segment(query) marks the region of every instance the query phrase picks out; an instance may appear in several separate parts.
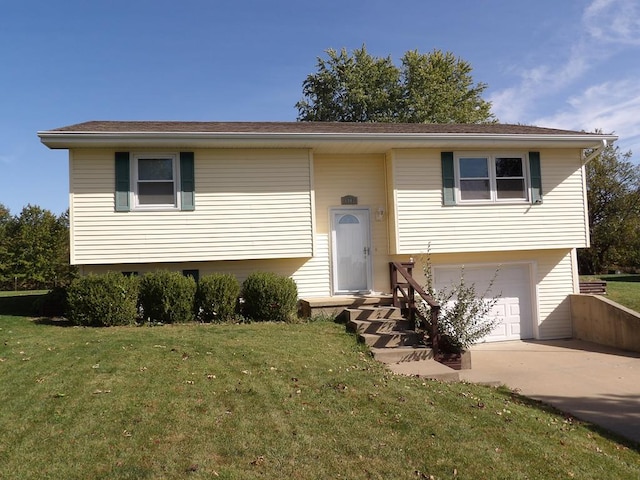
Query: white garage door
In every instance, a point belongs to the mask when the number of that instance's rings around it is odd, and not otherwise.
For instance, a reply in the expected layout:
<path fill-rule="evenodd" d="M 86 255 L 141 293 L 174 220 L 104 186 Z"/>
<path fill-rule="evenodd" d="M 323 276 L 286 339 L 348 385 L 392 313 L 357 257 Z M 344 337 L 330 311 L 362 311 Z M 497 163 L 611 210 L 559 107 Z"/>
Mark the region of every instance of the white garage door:
<path fill-rule="evenodd" d="M 502 265 L 499 269 L 497 278 L 488 296 L 500 295 L 499 301 L 494 308 L 494 313 L 499 317 L 500 323 L 484 341 L 490 342 L 533 338 L 533 322 L 531 294 L 531 284 L 528 265 Z M 474 283 L 478 294 L 484 293 L 496 270 L 497 266 L 490 267 L 486 266 L 479 267 L 465 266 L 464 271 L 466 284 Z M 434 272 L 434 281 L 436 289 L 446 288 L 459 283 L 461 272 L 460 267 L 449 268 L 435 267 Z"/>

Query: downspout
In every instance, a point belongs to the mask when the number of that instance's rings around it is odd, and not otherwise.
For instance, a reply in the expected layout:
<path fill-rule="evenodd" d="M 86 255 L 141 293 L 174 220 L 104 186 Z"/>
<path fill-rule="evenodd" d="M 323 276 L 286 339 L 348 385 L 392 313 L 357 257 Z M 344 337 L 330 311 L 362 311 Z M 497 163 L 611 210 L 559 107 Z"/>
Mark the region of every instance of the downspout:
<path fill-rule="evenodd" d="M 602 153 L 607 146 L 609 145 L 606 139 L 601 139 L 601 145 L 595 148 L 593 152 L 587 156 L 583 158 L 581 170 L 582 170 L 582 186 L 584 194 L 583 195 L 583 204 L 585 215 L 585 231 L 586 235 L 585 242 L 586 248 L 590 248 L 590 229 L 588 211 L 587 191 L 586 176 L 586 164 Z M 577 265 L 575 270 L 577 273 Z M 577 262 L 577 255 L 576 260 Z M 580 290 L 573 290 L 576 291 Z"/>
<path fill-rule="evenodd" d="M 608 146 L 608 142 L 606 139 L 602 139 L 601 144 L 601 145 L 596 148 L 593 152 L 583 159 L 583 165 L 585 165 L 595 158 L 597 156 L 601 154 L 604 149 Z"/>

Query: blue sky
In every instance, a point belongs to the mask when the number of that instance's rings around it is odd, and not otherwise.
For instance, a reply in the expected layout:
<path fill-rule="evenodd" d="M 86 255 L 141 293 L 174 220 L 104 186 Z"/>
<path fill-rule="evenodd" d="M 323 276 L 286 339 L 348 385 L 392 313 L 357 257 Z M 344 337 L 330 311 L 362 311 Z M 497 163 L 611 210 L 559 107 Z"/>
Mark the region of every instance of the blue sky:
<path fill-rule="evenodd" d="M 41 144 L 35 132 L 91 120 L 295 121 L 304 78 L 315 71 L 317 60 L 328 48 L 353 50 L 364 45 L 374 56 L 390 56 L 397 64 L 406 50 L 448 50 L 472 64 L 474 81 L 489 84 L 485 94 L 500 121 L 590 131 L 597 129 L 618 134 L 622 151 L 633 150 L 636 163 L 640 157 L 640 1 L 636 0 L 396 0 L 326 0 L 322 2 L 299 0 L 95 0 L 15 0 L 3 2 L 0 13 L 0 201 L 15 215 L 29 202 L 60 214 L 68 208 L 67 151 L 51 151 Z"/>

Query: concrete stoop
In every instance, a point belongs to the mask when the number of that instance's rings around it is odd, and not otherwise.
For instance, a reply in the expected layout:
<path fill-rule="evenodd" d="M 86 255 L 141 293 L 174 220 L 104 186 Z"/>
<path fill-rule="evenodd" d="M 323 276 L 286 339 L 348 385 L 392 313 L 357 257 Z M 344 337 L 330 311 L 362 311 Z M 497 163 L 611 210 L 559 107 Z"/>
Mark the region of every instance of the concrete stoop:
<path fill-rule="evenodd" d="M 460 379 L 458 371 L 448 367 L 434 360 L 432 349 L 422 344 L 418 334 L 410 328 L 410 322 L 403 318 L 400 309 L 388 306 L 368 307 L 348 308 L 343 311 L 341 315 L 346 324 L 349 331 L 357 334 L 359 340 L 369 346 L 372 356 L 378 361 L 385 364 L 393 373 L 447 381 L 456 381 Z"/>

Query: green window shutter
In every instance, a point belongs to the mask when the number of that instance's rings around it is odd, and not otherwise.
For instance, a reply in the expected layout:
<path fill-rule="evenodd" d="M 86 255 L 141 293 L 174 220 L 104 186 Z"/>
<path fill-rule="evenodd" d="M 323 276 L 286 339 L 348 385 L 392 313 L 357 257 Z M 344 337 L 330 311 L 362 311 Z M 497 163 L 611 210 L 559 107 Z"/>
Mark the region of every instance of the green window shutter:
<path fill-rule="evenodd" d="M 130 210 L 130 159 L 129 152 L 115 152 L 115 211 L 119 211 L 121 212 Z"/>
<path fill-rule="evenodd" d="M 543 200 L 542 183 L 541 173 L 540 156 L 540 152 L 529 152 L 529 157 L 530 177 L 532 197 L 532 204 L 541 204 Z"/>
<path fill-rule="evenodd" d="M 441 152 L 442 175 L 443 205 L 456 205 L 455 196 L 455 184 L 454 161 L 454 156 L 453 152 Z"/>
<path fill-rule="evenodd" d="M 180 152 L 180 178 L 181 210 L 190 211 L 195 210 L 195 197 L 194 164 L 194 152 Z"/>

